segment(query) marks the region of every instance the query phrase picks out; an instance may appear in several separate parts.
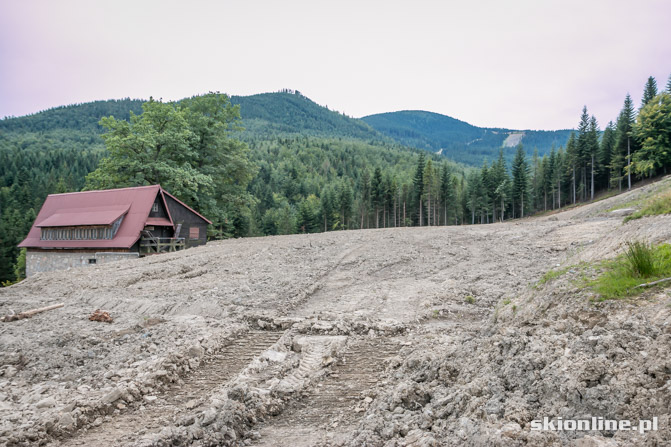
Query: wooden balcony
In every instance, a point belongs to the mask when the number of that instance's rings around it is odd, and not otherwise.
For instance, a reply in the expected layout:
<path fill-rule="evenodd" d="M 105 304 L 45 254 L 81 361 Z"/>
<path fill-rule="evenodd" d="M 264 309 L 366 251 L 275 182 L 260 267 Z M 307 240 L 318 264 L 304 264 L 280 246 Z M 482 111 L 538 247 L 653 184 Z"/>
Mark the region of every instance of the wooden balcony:
<path fill-rule="evenodd" d="M 164 253 L 173 252 L 186 249 L 185 238 L 169 238 L 147 237 L 142 237 L 140 241 L 140 254 L 144 255 Z"/>

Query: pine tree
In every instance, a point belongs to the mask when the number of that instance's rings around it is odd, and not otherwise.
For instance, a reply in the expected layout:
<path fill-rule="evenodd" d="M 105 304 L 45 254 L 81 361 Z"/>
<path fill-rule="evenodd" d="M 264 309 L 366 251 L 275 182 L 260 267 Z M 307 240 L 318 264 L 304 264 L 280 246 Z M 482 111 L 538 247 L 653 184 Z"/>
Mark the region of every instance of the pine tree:
<path fill-rule="evenodd" d="M 611 172 L 610 168 L 612 160 L 611 156 L 612 156 L 615 144 L 615 124 L 610 120 L 604 131 L 599 149 L 598 160 L 598 164 L 601 168 L 599 178 L 599 188 L 610 188 L 611 186 L 610 174 Z"/>
<path fill-rule="evenodd" d="M 595 190 L 595 175 L 597 172 L 598 167 L 596 165 L 599 148 L 599 141 L 598 132 L 599 134 L 598 124 L 596 118 L 592 115 L 590 122 L 587 137 L 588 148 L 590 156 L 590 166 L 591 170 L 590 179 L 590 200 L 594 200 Z"/>
<path fill-rule="evenodd" d="M 671 75 L 670 75 L 666 85 L 666 93 L 667 93 L 671 95 Z"/>
<path fill-rule="evenodd" d="M 658 94 L 658 90 L 656 81 L 654 77 L 650 76 L 645 84 L 641 108 L 642 108 L 646 105 Z"/>
<path fill-rule="evenodd" d="M 499 156 L 497 162 L 493 163 L 490 169 L 489 177 L 490 179 L 492 191 L 490 198 L 492 205 L 492 217 L 494 221 L 498 220 L 502 220 L 505 212 L 505 206 L 502 197 L 503 190 L 500 188 L 502 183 L 506 180 L 507 176 L 505 161 L 503 156 L 503 152 L 502 148 L 499 152 Z M 501 205 L 497 214 L 497 205 Z"/>
<path fill-rule="evenodd" d="M 512 166 L 513 183 L 512 186 L 513 200 L 519 204 L 520 213 L 520 217 L 524 217 L 524 211 L 525 203 L 528 203 L 529 173 L 529 169 L 523 147 L 520 143 L 518 144 L 516 154 Z"/>
<path fill-rule="evenodd" d="M 429 159 L 426 164 L 423 175 L 425 199 L 426 199 L 427 221 L 427 225 L 431 227 L 432 219 L 432 212 L 431 208 L 432 200 L 432 193 L 435 200 L 435 192 L 434 186 L 437 177 L 434 169 L 432 161 Z"/>
<path fill-rule="evenodd" d="M 571 185 L 572 203 L 576 203 L 576 172 L 580 159 L 575 134 L 576 133 L 572 132 L 569 137 L 566 148 L 566 167 L 569 171 L 571 179 Z"/>
<path fill-rule="evenodd" d="M 589 136 L 590 117 L 588 115 L 586 106 L 584 106 L 582 112 L 580 122 L 578 127 L 577 146 L 578 162 L 580 177 L 579 187 L 580 193 L 580 200 L 586 200 L 587 182 L 587 165 L 589 164 L 591 157 L 591 148 Z"/>
<path fill-rule="evenodd" d="M 423 224 L 423 208 L 422 204 L 424 192 L 424 182 L 423 178 L 426 161 L 425 155 L 422 151 L 419 156 L 413 181 L 414 193 L 414 201 L 415 209 L 417 213 L 415 223 L 422 227 Z"/>
<path fill-rule="evenodd" d="M 626 173 L 628 189 L 631 189 L 631 175 L 632 171 L 631 167 L 632 155 L 635 151 L 634 142 L 632 141 L 633 129 L 635 118 L 635 113 L 632 100 L 629 94 L 627 94 L 624 103 L 623 107 L 619 115 L 616 126 L 616 136 L 615 153 L 613 157 L 613 161 L 611 178 L 616 179 L 621 182 L 622 176 Z M 620 162 L 622 163 L 622 171 L 616 172 Z"/>
<path fill-rule="evenodd" d="M 455 193 L 453 187 L 452 177 L 449 172 L 448 168 L 447 163 L 443 163 L 441 175 L 441 186 L 440 191 L 441 197 L 441 201 L 443 205 L 444 219 L 444 225 L 449 225 L 448 215 L 448 211 L 453 204 L 455 197 Z"/>
<path fill-rule="evenodd" d="M 368 226 L 366 220 L 367 220 L 371 203 L 371 183 L 370 174 L 368 169 L 364 168 L 360 180 L 359 190 L 360 192 L 360 197 L 359 206 L 361 218 L 360 227 L 362 229 Z"/>
<path fill-rule="evenodd" d="M 384 186 L 382 178 L 382 174 L 381 170 L 378 166 L 374 172 L 372 182 L 372 201 L 375 212 L 375 222 L 376 228 L 379 228 L 379 213 L 380 209 L 383 205 L 384 197 Z"/>

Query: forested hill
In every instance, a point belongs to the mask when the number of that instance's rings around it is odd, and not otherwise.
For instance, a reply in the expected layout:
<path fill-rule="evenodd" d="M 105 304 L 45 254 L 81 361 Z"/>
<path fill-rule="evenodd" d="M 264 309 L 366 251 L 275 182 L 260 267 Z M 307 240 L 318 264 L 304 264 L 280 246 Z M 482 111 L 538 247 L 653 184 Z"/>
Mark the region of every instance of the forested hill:
<path fill-rule="evenodd" d="M 298 92 L 286 91 L 274 93 L 266 93 L 249 96 L 231 96 L 231 103 L 240 105 L 240 112 L 245 130 L 242 134 L 242 138 L 297 135 L 333 138 L 352 138 L 370 141 L 390 140 L 361 120 L 351 118 L 317 104 Z"/>
<path fill-rule="evenodd" d="M 363 121 L 351 118 L 319 105 L 297 92 L 288 92 L 267 93 L 248 96 L 231 96 L 231 102 L 240 106 L 244 130 L 239 136 L 245 140 L 274 137 L 303 136 L 333 138 L 346 138 L 370 141 L 393 141 L 373 129 Z M 98 124 L 102 117 L 113 116 L 118 119 L 128 119 L 131 111 L 137 115 L 142 114 L 142 103 L 146 100 L 128 99 L 100 101 L 57 107 L 34 114 L 16 118 L 8 118 L 0 121 L 0 131 L 13 132 L 41 132 L 57 130 L 66 130 L 101 133 L 102 129 Z"/>
<path fill-rule="evenodd" d="M 473 165 L 481 165 L 484 159 L 492 161 L 498 158 L 500 149 L 504 148 L 504 157 L 509 160 L 513 158 L 517 144 L 521 142 L 530 156 L 536 147 L 540 155 L 549 153 L 553 145 L 557 148 L 564 146 L 568 140 L 571 130 L 546 131 L 528 130 L 523 131 L 499 128 L 481 128 L 445 115 L 423 111 L 400 111 L 366 116 L 361 119 L 375 129 L 404 145 L 440 153 L 455 161 Z"/>
<path fill-rule="evenodd" d="M 127 98 L 119 100 L 104 100 L 58 107 L 21 117 L 11 117 L 0 120 L 0 131 L 15 132 L 41 132 L 62 129 L 82 131 L 92 131 L 97 133 L 102 131 L 99 125 L 100 118 L 111 116 L 120 119 L 129 119 L 130 111 L 140 115 L 142 111 L 142 104 L 144 100 Z"/>

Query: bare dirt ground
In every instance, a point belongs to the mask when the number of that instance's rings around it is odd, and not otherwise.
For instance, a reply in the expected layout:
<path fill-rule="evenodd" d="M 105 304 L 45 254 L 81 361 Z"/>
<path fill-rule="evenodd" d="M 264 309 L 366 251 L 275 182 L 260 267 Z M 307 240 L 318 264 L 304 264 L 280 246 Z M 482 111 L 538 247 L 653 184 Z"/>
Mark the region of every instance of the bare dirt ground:
<path fill-rule="evenodd" d="M 547 270 L 615 256 L 625 241 L 640 237 L 653 242 L 671 242 L 671 216 L 658 216 L 622 224 L 622 216 L 609 210 L 669 186 L 670 180 L 558 214 L 491 225 L 353 231 L 221 241 L 199 248 L 117 264 L 40 275 L 0 291 L 0 315 L 63 302 L 65 307 L 11 323 L 0 323 L 0 445 L 87 446 L 211 445 L 300 446 L 329 445 L 583 445 L 667 445 L 671 402 L 671 333 L 668 289 L 657 289 L 636 300 L 599 303 L 572 282 L 577 270 L 541 286 L 536 283 Z M 531 432 L 530 421 L 544 416 L 572 418 L 595 416 L 634 420 L 658 415 L 660 430 L 642 435 L 635 432 Z M 115 320 L 111 325 L 87 320 L 95 309 L 107 310 Z"/>

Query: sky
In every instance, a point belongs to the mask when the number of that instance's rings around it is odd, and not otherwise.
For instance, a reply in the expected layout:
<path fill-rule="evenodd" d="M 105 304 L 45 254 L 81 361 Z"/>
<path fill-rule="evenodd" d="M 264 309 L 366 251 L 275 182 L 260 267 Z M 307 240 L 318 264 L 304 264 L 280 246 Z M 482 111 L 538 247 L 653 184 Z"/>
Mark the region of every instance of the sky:
<path fill-rule="evenodd" d="M 647 77 L 654 76 L 663 90 L 671 73 L 671 0 L 403 0 L 304 0 L 189 1 L 117 0 L 110 2 L 83 0 L 0 0 L 0 117 L 25 115 L 53 107 L 102 99 L 133 98 L 175 100 L 215 90 L 236 96 L 290 89 L 298 90 L 315 102 L 357 118 L 371 114 L 401 110 L 425 110 L 445 114 L 478 126 L 518 129 L 553 129 L 576 128 L 584 104 L 603 126 L 616 117 L 628 92 L 638 106 Z"/>

